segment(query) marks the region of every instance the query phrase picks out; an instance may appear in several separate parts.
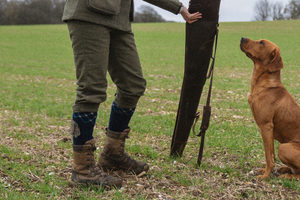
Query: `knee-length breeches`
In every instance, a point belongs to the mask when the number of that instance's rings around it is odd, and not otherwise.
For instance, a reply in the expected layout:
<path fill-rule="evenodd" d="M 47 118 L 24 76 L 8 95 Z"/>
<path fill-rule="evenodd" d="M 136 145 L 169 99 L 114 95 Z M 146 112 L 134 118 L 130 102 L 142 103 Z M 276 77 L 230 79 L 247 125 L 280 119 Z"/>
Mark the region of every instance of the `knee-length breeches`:
<path fill-rule="evenodd" d="M 75 103 L 73 105 L 73 112 L 97 112 L 100 104 L 106 100 L 107 81 L 106 77 L 108 71 L 111 77 L 112 81 L 116 84 L 117 88 L 115 99 L 116 104 L 124 108 L 131 108 L 135 107 L 139 99 L 144 93 L 146 86 L 146 81 L 143 77 L 141 66 L 136 47 L 133 33 L 115 30 L 104 26 L 87 22 L 75 20 L 72 20 L 67 22 L 73 50 L 76 70 L 77 86 Z"/>

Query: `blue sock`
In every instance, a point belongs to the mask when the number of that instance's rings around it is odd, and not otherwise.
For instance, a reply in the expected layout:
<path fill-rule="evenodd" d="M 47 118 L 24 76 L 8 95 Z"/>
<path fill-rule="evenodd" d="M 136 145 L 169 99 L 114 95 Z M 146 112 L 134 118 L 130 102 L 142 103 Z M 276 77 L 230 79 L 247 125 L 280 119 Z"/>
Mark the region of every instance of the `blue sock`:
<path fill-rule="evenodd" d="M 75 126 L 75 127 L 73 127 L 73 136 L 73 144 L 76 145 L 84 145 L 86 141 L 93 139 L 93 131 L 95 124 L 97 116 L 97 112 L 83 112 L 81 113 L 73 113 L 73 120 L 76 124 L 72 124 L 71 126 Z M 80 132 L 78 134 L 78 130 L 76 134 L 76 125 L 79 129 Z M 71 128 L 72 131 L 72 127 Z"/>
<path fill-rule="evenodd" d="M 124 108 L 122 108 L 113 102 L 112 104 L 110 117 L 109 126 L 109 130 L 117 132 L 122 132 L 126 129 L 129 128 L 128 126 L 131 118 L 134 113 L 135 109 L 135 108 L 128 109 Z"/>

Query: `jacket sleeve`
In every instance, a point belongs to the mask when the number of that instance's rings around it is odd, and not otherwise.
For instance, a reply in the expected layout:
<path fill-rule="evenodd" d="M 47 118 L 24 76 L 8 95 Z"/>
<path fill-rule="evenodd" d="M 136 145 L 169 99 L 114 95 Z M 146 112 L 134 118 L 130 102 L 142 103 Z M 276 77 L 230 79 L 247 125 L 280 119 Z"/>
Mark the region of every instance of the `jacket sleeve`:
<path fill-rule="evenodd" d="M 177 0 L 143 0 L 149 3 L 159 7 L 163 9 L 171 12 L 175 14 L 178 14 L 181 8 L 182 4 L 182 3 Z"/>

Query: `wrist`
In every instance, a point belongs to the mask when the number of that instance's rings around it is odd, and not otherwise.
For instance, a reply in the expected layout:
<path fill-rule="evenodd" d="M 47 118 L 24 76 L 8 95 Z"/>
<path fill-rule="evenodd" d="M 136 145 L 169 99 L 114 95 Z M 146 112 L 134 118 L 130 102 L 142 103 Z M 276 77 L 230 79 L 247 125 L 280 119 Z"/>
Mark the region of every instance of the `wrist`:
<path fill-rule="evenodd" d="M 184 6 L 185 5 L 181 4 L 181 8 L 179 10 L 179 14 L 181 14 L 184 8 Z"/>

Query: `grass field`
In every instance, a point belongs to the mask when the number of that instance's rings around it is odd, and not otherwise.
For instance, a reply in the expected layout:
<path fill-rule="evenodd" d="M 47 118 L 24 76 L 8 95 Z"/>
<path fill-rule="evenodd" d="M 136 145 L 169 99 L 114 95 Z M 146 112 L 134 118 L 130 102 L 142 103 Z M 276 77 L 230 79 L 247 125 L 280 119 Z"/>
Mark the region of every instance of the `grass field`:
<path fill-rule="evenodd" d="M 151 167 L 146 176 L 140 177 L 130 174 L 122 173 L 117 175 L 123 178 L 123 188 L 118 190 L 104 191 L 94 187 L 88 188 L 72 188 L 68 186 L 72 164 L 72 142 L 68 133 L 72 113 L 71 106 L 75 97 L 76 83 L 71 44 L 66 25 L 14 26 L 0 26 L 0 199 L 153 199 L 279 199 L 300 198 L 300 190 L 299 181 L 280 180 L 275 169 L 270 180 L 260 181 L 256 179 L 257 169 L 265 166 L 264 151 L 259 131 L 252 117 L 247 98 L 250 88 L 250 78 L 252 71 L 252 62 L 239 50 L 239 42 L 242 36 L 256 40 L 262 38 L 271 40 L 280 47 L 285 67 L 282 71 L 282 82 L 300 104 L 299 70 L 300 64 L 300 21 L 290 21 L 221 23 L 212 98 L 212 120 L 207 134 L 202 165 L 200 169 L 195 165 L 199 146 L 199 139 L 191 134 L 182 158 L 170 159 L 169 154 L 184 70 L 185 24 L 179 23 L 134 24 L 133 29 L 145 77 L 148 83 L 145 95 L 139 102 L 136 112 L 130 124 L 132 131 L 125 150 L 134 157 L 149 163 Z M 108 123 L 110 108 L 116 88 L 109 78 L 108 100 L 100 106 L 94 135 L 100 148 L 96 151 L 97 159 L 104 143 L 104 129 Z M 206 96 L 207 86 L 205 86 L 199 110 L 200 111 Z M 276 167 L 281 166 L 280 160 L 276 156 Z M 279 147 L 276 141 L 275 148 Z"/>

